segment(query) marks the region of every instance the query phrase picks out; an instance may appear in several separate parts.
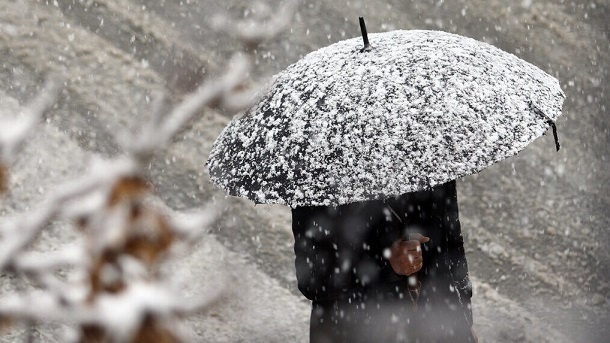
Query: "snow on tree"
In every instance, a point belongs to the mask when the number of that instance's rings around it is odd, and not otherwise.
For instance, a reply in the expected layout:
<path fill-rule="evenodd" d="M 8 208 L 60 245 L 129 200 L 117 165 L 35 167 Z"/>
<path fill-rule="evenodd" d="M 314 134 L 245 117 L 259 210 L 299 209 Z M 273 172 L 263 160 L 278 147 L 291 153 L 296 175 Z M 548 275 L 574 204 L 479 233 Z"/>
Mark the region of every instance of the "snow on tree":
<path fill-rule="evenodd" d="M 218 17 L 215 22 L 218 29 L 227 31 L 244 43 L 245 53 L 236 53 L 228 63 L 224 74 L 215 79 L 202 81 L 199 87 L 168 111 L 164 94 L 157 94 L 151 109 L 152 117 L 141 125 L 140 131 L 134 134 L 119 132 L 115 138 L 125 154 L 117 158 L 95 160 L 87 173 L 77 180 L 58 186 L 37 206 L 10 218 L 0 216 L 0 273 L 10 275 L 18 282 L 29 282 L 35 285 L 21 292 L 0 295 L 0 328 L 23 322 L 32 330 L 37 324 L 56 323 L 70 327 L 64 340 L 82 342 L 184 342 L 186 337 L 178 325 L 181 318 L 202 311 L 219 299 L 222 290 L 192 298 L 182 298 L 178 277 L 161 269 L 162 264 L 178 258 L 196 242 L 222 211 L 217 204 L 210 203 L 196 213 L 174 213 L 156 197 L 146 176 L 154 153 L 168 146 L 180 131 L 205 108 L 239 111 L 251 105 L 254 97 L 248 81 L 254 58 L 253 52 L 258 44 L 273 38 L 288 24 L 293 4 L 281 8 L 276 20 L 268 20 L 266 25 L 231 20 L 225 17 Z M 35 99 L 18 113 L 0 116 L 0 196 L 8 191 L 8 179 L 14 159 L 24 141 L 34 134 L 36 125 L 61 96 L 63 80 L 53 75 Z M 53 252 L 41 252 L 32 247 L 43 231 L 57 221 L 69 222 L 82 237 L 78 242 Z"/>

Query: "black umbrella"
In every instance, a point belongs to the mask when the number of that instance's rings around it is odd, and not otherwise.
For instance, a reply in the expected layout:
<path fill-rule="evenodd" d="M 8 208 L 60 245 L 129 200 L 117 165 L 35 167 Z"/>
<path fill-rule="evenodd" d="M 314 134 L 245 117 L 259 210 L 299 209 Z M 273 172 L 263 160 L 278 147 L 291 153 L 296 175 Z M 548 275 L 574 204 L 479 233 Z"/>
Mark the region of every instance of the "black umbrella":
<path fill-rule="evenodd" d="M 427 188 L 478 172 L 492 164 L 517 153 L 552 127 L 557 141 L 554 121 L 560 116 L 564 95 L 556 79 L 528 62 L 483 42 L 446 32 L 417 30 L 395 31 L 370 35 L 370 45 L 363 26 L 364 49 L 359 38 L 342 41 L 311 53 L 276 76 L 272 84 L 263 93 L 259 103 L 227 126 L 213 146 L 208 165 L 212 181 L 232 195 L 246 197 L 256 202 L 285 204 L 293 207 L 307 205 L 336 205 L 397 195 Z"/>

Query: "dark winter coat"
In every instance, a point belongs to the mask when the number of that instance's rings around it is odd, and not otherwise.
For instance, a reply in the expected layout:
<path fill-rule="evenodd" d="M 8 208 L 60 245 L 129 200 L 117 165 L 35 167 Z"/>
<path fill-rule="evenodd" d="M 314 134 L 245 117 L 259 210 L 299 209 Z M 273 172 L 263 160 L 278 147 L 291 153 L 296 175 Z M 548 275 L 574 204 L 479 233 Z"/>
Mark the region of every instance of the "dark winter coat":
<path fill-rule="evenodd" d="M 459 220 L 455 182 L 450 182 L 430 190 L 412 193 L 389 199 L 355 203 L 334 207 L 317 206 L 295 208 L 292 212 L 293 231 L 295 239 L 296 270 L 299 289 L 312 303 L 311 328 L 311 342 L 466 342 L 471 340 L 472 313 L 470 304 L 471 290 Z M 422 244 L 424 266 L 417 275 L 422 284 L 416 310 L 409 292 L 407 277 L 394 273 L 387 258 L 392 244 L 406 236 L 410 232 L 417 232 L 431 238 L 428 243 Z"/>

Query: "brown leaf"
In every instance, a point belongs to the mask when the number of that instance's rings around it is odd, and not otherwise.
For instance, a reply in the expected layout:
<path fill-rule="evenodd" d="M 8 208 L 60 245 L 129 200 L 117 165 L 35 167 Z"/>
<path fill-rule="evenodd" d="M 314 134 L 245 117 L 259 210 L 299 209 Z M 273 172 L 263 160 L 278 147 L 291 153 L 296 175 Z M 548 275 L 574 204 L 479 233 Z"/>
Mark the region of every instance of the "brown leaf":
<path fill-rule="evenodd" d="M 132 343 L 148 343 L 152 342 L 159 343 L 179 343 L 181 342 L 169 329 L 165 327 L 156 319 L 150 315 L 146 315 L 143 320 L 137 332 L 129 342 Z M 81 325 L 81 335 L 79 343 L 104 343 L 111 342 L 109 335 L 106 329 L 98 325 L 93 324 L 89 325 Z"/>
<path fill-rule="evenodd" d="M 144 320 L 138 332 L 132 342 L 135 343 L 146 343 L 150 342 L 163 343 L 178 343 L 180 342 L 174 334 L 167 328 L 160 324 L 158 320 L 151 316 L 147 315 Z"/>
<path fill-rule="evenodd" d="M 13 324 L 13 320 L 11 317 L 3 315 L 0 315 L 0 332 L 6 329 L 9 329 Z"/>
<path fill-rule="evenodd" d="M 113 206 L 123 201 L 128 200 L 132 200 L 138 198 L 151 189 L 148 183 L 140 177 L 136 176 L 122 178 L 116 183 L 109 198 L 108 205 Z"/>
<path fill-rule="evenodd" d="M 150 265 L 156 262 L 159 257 L 171 246 L 175 239 L 175 234 L 164 216 L 151 208 L 134 205 L 133 218 L 125 245 L 124 251 Z"/>
<path fill-rule="evenodd" d="M 0 163 L 0 194 L 4 193 L 7 191 L 8 187 L 8 172 L 4 165 Z"/>
<path fill-rule="evenodd" d="M 104 268 L 109 268 L 116 267 L 118 257 L 117 253 L 107 250 L 93 263 L 89 272 L 89 279 L 91 290 L 88 299 L 89 301 L 93 301 L 98 294 L 102 292 L 115 294 L 120 292 L 125 289 L 125 284 L 123 280 L 120 276 L 115 280 L 104 280 L 102 273 L 104 272 Z"/>
<path fill-rule="evenodd" d="M 106 338 L 105 330 L 98 325 L 92 324 L 88 325 L 82 325 L 80 329 L 81 329 L 81 334 L 80 338 L 79 343 L 100 343 L 109 342 Z"/>

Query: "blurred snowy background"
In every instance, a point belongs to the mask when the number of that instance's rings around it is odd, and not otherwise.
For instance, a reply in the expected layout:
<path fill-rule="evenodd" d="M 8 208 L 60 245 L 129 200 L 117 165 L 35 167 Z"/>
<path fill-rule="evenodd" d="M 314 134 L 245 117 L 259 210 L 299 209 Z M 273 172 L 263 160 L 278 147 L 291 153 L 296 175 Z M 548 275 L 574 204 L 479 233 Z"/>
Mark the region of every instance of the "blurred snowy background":
<path fill-rule="evenodd" d="M 91 174 L 103 174 L 150 125 L 160 90 L 168 94 L 162 111 L 170 112 L 198 87 L 227 73 L 230 57 L 237 51 L 249 51 L 254 63 L 246 81 L 238 85 L 251 89 L 309 52 L 343 39 L 359 36 L 358 16 L 365 16 L 369 33 L 401 29 L 440 29 L 485 41 L 535 64 L 559 79 L 567 97 L 558 126 L 562 149 L 556 154 L 552 134 L 539 139 L 521 154 L 458 182 L 461 216 L 474 291 L 475 327 L 482 342 L 604 342 L 610 333 L 610 229 L 610 135 L 608 119 L 610 108 L 610 1 L 582 1 L 465 1 L 299 1 L 284 30 L 273 40 L 256 46 L 241 43 L 230 31 L 237 26 L 225 18 L 268 22 L 287 18 L 280 1 L 157 0 L 5 0 L 0 2 L 0 106 L 3 117 L 17 113 L 41 92 L 49 75 L 60 74 L 66 82 L 52 107 L 28 137 L 8 168 L 7 191 L 0 200 L 0 245 L 23 233 L 20 227 L 8 232 L 15 218 L 27 218 L 69 183 Z M 202 299 L 203 311 L 185 318 L 179 328 L 169 319 L 162 324 L 197 342 L 307 342 L 309 306 L 295 287 L 289 208 L 277 206 L 254 206 L 240 199 L 229 199 L 208 183 L 205 162 L 212 143 L 234 113 L 227 104 L 211 101 L 189 123 L 136 169 L 152 186 L 150 203 L 175 221 L 196 213 L 185 230 L 199 235 L 168 258 L 153 276 L 165 281 L 163 289 L 175 290 L 175 299 Z M 52 221 L 28 247 L 26 263 L 83 245 L 82 234 L 68 221 Z M 43 342 L 63 341 L 75 333 L 64 323 L 13 323 L 0 333 L 0 342 L 18 342 L 27 339 Z M 0 274 L 0 310 L 15 296 L 27 294 L 47 284 L 18 271 L 12 266 Z M 210 203 L 222 209 L 205 220 L 196 214 L 209 213 Z M 72 270 L 59 268 L 55 278 L 66 281 Z M 45 304 L 35 304 L 44 312 Z M 6 322 L 0 314 L 0 326 Z"/>

